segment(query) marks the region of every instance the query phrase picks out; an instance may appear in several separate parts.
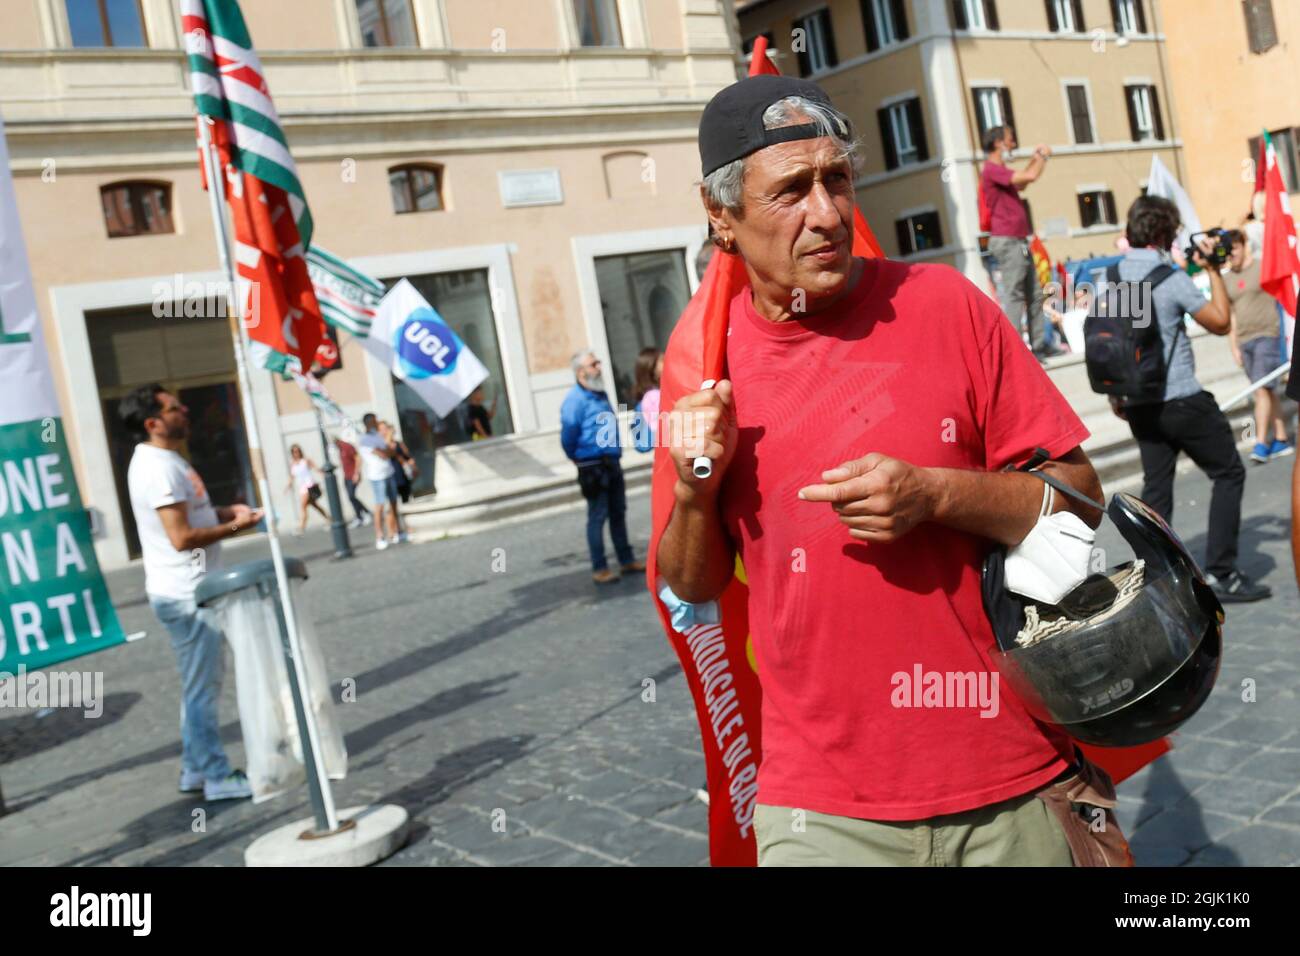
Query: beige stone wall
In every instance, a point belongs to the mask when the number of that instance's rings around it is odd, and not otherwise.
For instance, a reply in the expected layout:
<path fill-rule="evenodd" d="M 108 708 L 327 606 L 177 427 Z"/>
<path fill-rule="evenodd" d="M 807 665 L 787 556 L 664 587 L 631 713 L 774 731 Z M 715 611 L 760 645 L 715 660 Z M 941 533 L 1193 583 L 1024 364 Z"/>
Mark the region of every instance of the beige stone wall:
<path fill-rule="evenodd" d="M 291 0 L 291 2 L 245 2 L 240 4 L 249 34 L 256 48 L 262 50 L 336 50 L 350 45 L 340 33 L 337 16 L 339 0 Z"/>
<path fill-rule="evenodd" d="M 450 46 L 456 49 L 477 50 L 492 49 L 493 29 L 504 28 L 507 48 L 521 50 L 558 49 L 561 45 L 561 29 L 554 0 L 535 0 L 522 4 L 514 0 L 443 0 L 450 36 Z"/>
<path fill-rule="evenodd" d="M 1184 140 L 1189 192 L 1204 225 L 1237 226 L 1248 210 L 1253 180 L 1248 144 L 1249 137 L 1260 135 L 1261 130 L 1300 126 L 1300 106 L 1295 95 L 1300 86 L 1300 3 L 1276 2 L 1273 6 L 1279 44 L 1263 54 L 1251 54 L 1241 4 L 1202 0 L 1177 0 L 1163 4 L 1166 49 L 1181 134 Z M 1287 183 L 1292 193 L 1300 189 L 1300 183 Z"/>

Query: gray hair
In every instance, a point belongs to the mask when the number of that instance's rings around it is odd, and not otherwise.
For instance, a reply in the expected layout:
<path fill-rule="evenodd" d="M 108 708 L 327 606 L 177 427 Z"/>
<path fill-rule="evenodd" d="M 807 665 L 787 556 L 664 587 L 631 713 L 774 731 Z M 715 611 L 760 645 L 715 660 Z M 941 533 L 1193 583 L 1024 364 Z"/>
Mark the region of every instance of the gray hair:
<path fill-rule="evenodd" d="M 840 145 L 839 159 L 848 159 L 856 176 L 861 171 L 862 163 L 859 140 L 842 138 L 840 116 L 825 105 L 796 95 L 783 98 L 768 106 L 762 115 L 763 127 L 769 130 L 810 122 L 817 126 L 821 135 L 834 138 Z M 743 182 L 746 157 L 741 157 L 709 174 L 702 180 L 708 204 L 736 211 L 743 205 Z"/>
<path fill-rule="evenodd" d="M 590 355 L 595 355 L 591 348 L 575 352 L 571 358 L 571 369 L 576 379 L 580 370 L 584 363 L 585 358 Z"/>

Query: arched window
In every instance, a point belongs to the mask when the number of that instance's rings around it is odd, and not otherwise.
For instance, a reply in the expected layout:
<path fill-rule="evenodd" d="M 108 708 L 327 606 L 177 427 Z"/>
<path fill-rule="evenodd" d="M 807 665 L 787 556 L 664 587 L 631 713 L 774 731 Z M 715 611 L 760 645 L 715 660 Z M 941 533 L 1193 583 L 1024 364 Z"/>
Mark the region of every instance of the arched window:
<path fill-rule="evenodd" d="M 400 214 L 443 209 L 442 189 L 443 167 L 433 164 L 406 164 L 388 169 L 390 188 L 395 213 Z"/>
<path fill-rule="evenodd" d="M 171 210 L 171 183 L 156 181 L 125 181 L 101 186 L 101 199 L 108 235 L 112 238 L 151 234 L 171 233 L 175 232 Z"/>

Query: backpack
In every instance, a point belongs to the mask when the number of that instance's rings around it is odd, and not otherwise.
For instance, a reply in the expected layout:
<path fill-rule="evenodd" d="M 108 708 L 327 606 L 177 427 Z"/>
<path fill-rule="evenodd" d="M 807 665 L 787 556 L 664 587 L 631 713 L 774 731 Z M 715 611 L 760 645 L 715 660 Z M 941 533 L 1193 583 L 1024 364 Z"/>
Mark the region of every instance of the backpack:
<path fill-rule="evenodd" d="M 1084 323 L 1085 361 L 1090 384 L 1094 392 L 1117 396 L 1127 400 L 1162 400 L 1170 361 L 1184 325 L 1180 322 L 1167 356 L 1163 349 L 1163 342 L 1152 298 L 1155 288 L 1178 270 L 1172 265 L 1163 262 L 1139 281 L 1125 281 L 1120 278 L 1118 263 L 1107 267 L 1105 285 L 1097 290 Z"/>

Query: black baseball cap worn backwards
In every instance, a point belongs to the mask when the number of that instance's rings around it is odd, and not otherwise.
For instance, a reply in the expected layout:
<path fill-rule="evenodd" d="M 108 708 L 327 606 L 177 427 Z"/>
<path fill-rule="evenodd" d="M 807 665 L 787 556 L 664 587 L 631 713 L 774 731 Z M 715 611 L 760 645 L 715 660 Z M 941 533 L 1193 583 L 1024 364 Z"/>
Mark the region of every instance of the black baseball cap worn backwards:
<path fill-rule="evenodd" d="M 719 91 L 706 106 L 701 117 L 698 140 L 703 175 L 706 176 L 729 163 L 772 145 L 824 135 L 814 122 L 769 130 L 764 128 L 762 118 L 764 111 L 772 104 L 787 97 L 798 96 L 827 107 L 839 122 L 841 139 L 848 141 L 851 137 L 851 126 L 847 118 L 834 107 L 825 91 L 812 81 L 772 74 L 761 74 L 745 78 Z"/>

